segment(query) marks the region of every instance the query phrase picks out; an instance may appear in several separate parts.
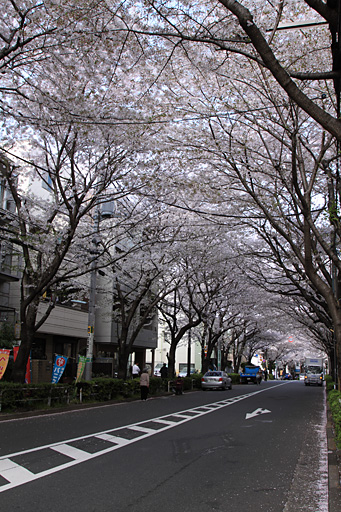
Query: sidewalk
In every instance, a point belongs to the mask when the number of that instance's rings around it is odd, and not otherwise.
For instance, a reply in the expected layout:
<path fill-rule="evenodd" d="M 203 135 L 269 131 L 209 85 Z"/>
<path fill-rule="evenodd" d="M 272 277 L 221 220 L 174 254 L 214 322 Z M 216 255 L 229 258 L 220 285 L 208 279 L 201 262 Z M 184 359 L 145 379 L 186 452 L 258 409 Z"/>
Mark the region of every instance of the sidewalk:
<path fill-rule="evenodd" d="M 327 405 L 327 422 L 326 429 L 328 449 L 328 463 L 329 485 L 329 512 L 341 512 L 341 487 L 340 483 L 341 473 L 341 450 L 337 449 L 334 438 L 331 414 L 328 404 Z"/>

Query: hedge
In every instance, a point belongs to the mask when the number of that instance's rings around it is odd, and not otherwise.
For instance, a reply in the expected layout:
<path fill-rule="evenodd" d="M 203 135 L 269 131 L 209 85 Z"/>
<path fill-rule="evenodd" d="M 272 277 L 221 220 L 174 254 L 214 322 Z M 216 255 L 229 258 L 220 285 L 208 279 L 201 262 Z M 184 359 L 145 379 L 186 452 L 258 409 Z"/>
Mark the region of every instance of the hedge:
<path fill-rule="evenodd" d="M 328 375 L 325 375 L 324 379 L 326 383 L 326 389 L 327 393 L 333 389 L 335 388 L 335 384 L 333 380 L 332 376 Z"/>
<path fill-rule="evenodd" d="M 74 386 L 58 384 L 21 384 L 6 382 L 0 383 L 0 410 L 30 410 L 39 409 L 45 406 L 50 407 L 62 403 L 69 403 L 74 395 Z"/>
<path fill-rule="evenodd" d="M 53 384 L 49 383 L 35 384 L 21 384 L 6 382 L 0 382 L 0 411 L 24 411 L 48 408 L 73 403 L 96 402 L 103 402 L 111 400 L 125 400 L 138 397 L 140 393 L 139 379 L 130 380 L 126 380 L 107 378 L 97 378 L 90 381 L 81 381 L 77 383 L 65 384 Z M 167 389 L 167 383 L 156 377 L 150 377 L 150 395 L 156 395 L 168 390 Z M 190 389 L 190 384 L 186 385 L 186 389 Z"/>
<path fill-rule="evenodd" d="M 335 430 L 335 441 L 338 449 L 341 449 L 341 392 L 335 389 L 331 389 L 328 393 L 328 400 L 331 412 Z M 328 392 L 328 387 L 327 390 Z"/>

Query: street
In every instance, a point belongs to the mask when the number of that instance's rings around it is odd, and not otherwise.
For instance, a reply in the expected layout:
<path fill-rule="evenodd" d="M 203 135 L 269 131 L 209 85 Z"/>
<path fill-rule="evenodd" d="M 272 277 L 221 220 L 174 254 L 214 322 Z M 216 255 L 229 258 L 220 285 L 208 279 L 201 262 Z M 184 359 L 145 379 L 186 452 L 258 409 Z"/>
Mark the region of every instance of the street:
<path fill-rule="evenodd" d="M 328 511 L 328 478 L 325 418 L 324 388 L 306 387 L 299 381 L 273 381 L 255 385 L 236 386 L 230 391 L 202 391 L 120 404 L 108 404 L 103 406 L 39 416 L 0 421 L 0 502 L 2 510 L 36 512 L 69 510 L 87 512 L 136 512 L 141 510 L 195 512 L 238 510 L 242 512 L 265 510 L 269 512 Z"/>

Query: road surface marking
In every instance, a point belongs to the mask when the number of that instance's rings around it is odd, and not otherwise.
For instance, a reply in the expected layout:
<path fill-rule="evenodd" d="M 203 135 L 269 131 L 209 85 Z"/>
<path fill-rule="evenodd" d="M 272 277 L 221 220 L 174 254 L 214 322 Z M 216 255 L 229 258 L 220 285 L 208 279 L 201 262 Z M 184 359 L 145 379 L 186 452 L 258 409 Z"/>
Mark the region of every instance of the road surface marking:
<path fill-rule="evenodd" d="M 55 443 L 17 452 L 0 457 L 0 475 L 6 482 L 0 485 L 0 493 L 29 482 L 60 471 L 108 453 L 125 446 L 178 426 L 197 418 L 211 413 L 258 394 L 275 388 L 263 388 L 263 389 L 203 406 L 199 406 L 175 413 L 170 413 L 163 416 L 144 420 L 138 423 L 119 427 Z M 39 452 L 43 451 L 46 459 L 46 451 L 51 450 L 51 461 L 56 452 L 69 459 L 46 470 L 34 473 L 12 460 L 18 456 L 22 462 L 28 454 L 36 453 L 35 460 L 39 459 Z M 106 441 L 109 446 L 94 452 L 89 452 L 72 446 L 72 443 L 86 440 L 90 442 L 98 440 Z M 124 438 L 123 429 L 128 438 Z M 133 433 L 141 434 L 134 437 Z M 28 460 L 25 465 L 30 465 Z M 175 417 L 172 422 L 171 417 Z"/>
<path fill-rule="evenodd" d="M 115 436 L 108 434 L 100 434 L 95 436 L 96 438 L 111 442 L 120 446 L 124 446 L 128 444 L 130 444 L 131 441 L 117 436 Z"/>
<path fill-rule="evenodd" d="M 9 459 L 2 459 L 0 462 L 0 472 L 1 476 L 11 483 L 13 487 L 27 482 L 32 480 L 33 473 L 32 473 L 26 469 Z"/>
<path fill-rule="evenodd" d="M 246 420 L 257 416 L 261 414 L 271 413 L 272 412 L 266 409 L 259 408 L 257 409 L 251 413 L 247 413 L 245 418 Z"/>
<path fill-rule="evenodd" d="M 66 456 L 78 461 L 83 461 L 87 460 L 91 458 L 91 454 L 67 444 L 60 444 L 58 445 L 50 448 L 53 450 Z"/>

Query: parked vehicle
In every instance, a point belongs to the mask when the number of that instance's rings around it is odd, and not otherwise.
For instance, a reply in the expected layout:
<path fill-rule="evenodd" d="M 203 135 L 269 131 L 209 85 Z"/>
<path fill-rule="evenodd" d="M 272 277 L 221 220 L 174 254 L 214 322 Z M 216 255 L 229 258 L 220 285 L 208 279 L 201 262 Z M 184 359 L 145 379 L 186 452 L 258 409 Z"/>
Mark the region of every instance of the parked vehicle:
<path fill-rule="evenodd" d="M 305 358 L 305 377 L 304 382 L 306 386 L 311 385 L 316 385 L 323 386 L 323 358 Z"/>
<path fill-rule="evenodd" d="M 178 375 L 183 378 L 187 376 L 187 368 L 185 368 L 180 371 Z M 197 371 L 195 368 L 191 368 L 190 371 L 190 375 L 192 375 L 198 372 Z"/>
<path fill-rule="evenodd" d="M 161 376 L 160 371 L 163 366 L 163 363 L 157 363 L 154 368 L 154 376 L 160 377 Z"/>
<path fill-rule="evenodd" d="M 244 371 L 240 373 L 240 383 L 243 384 L 247 384 L 250 382 L 254 382 L 252 383 L 257 384 L 257 373 L 261 371 L 261 368 L 258 366 L 250 365 L 246 365 Z"/>
<path fill-rule="evenodd" d="M 203 390 L 212 389 L 222 389 L 224 390 L 228 389 L 232 389 L 232 380 L 225 371 L 212 370 L 205 373 L 201 380 L 201 386 Z"/>

